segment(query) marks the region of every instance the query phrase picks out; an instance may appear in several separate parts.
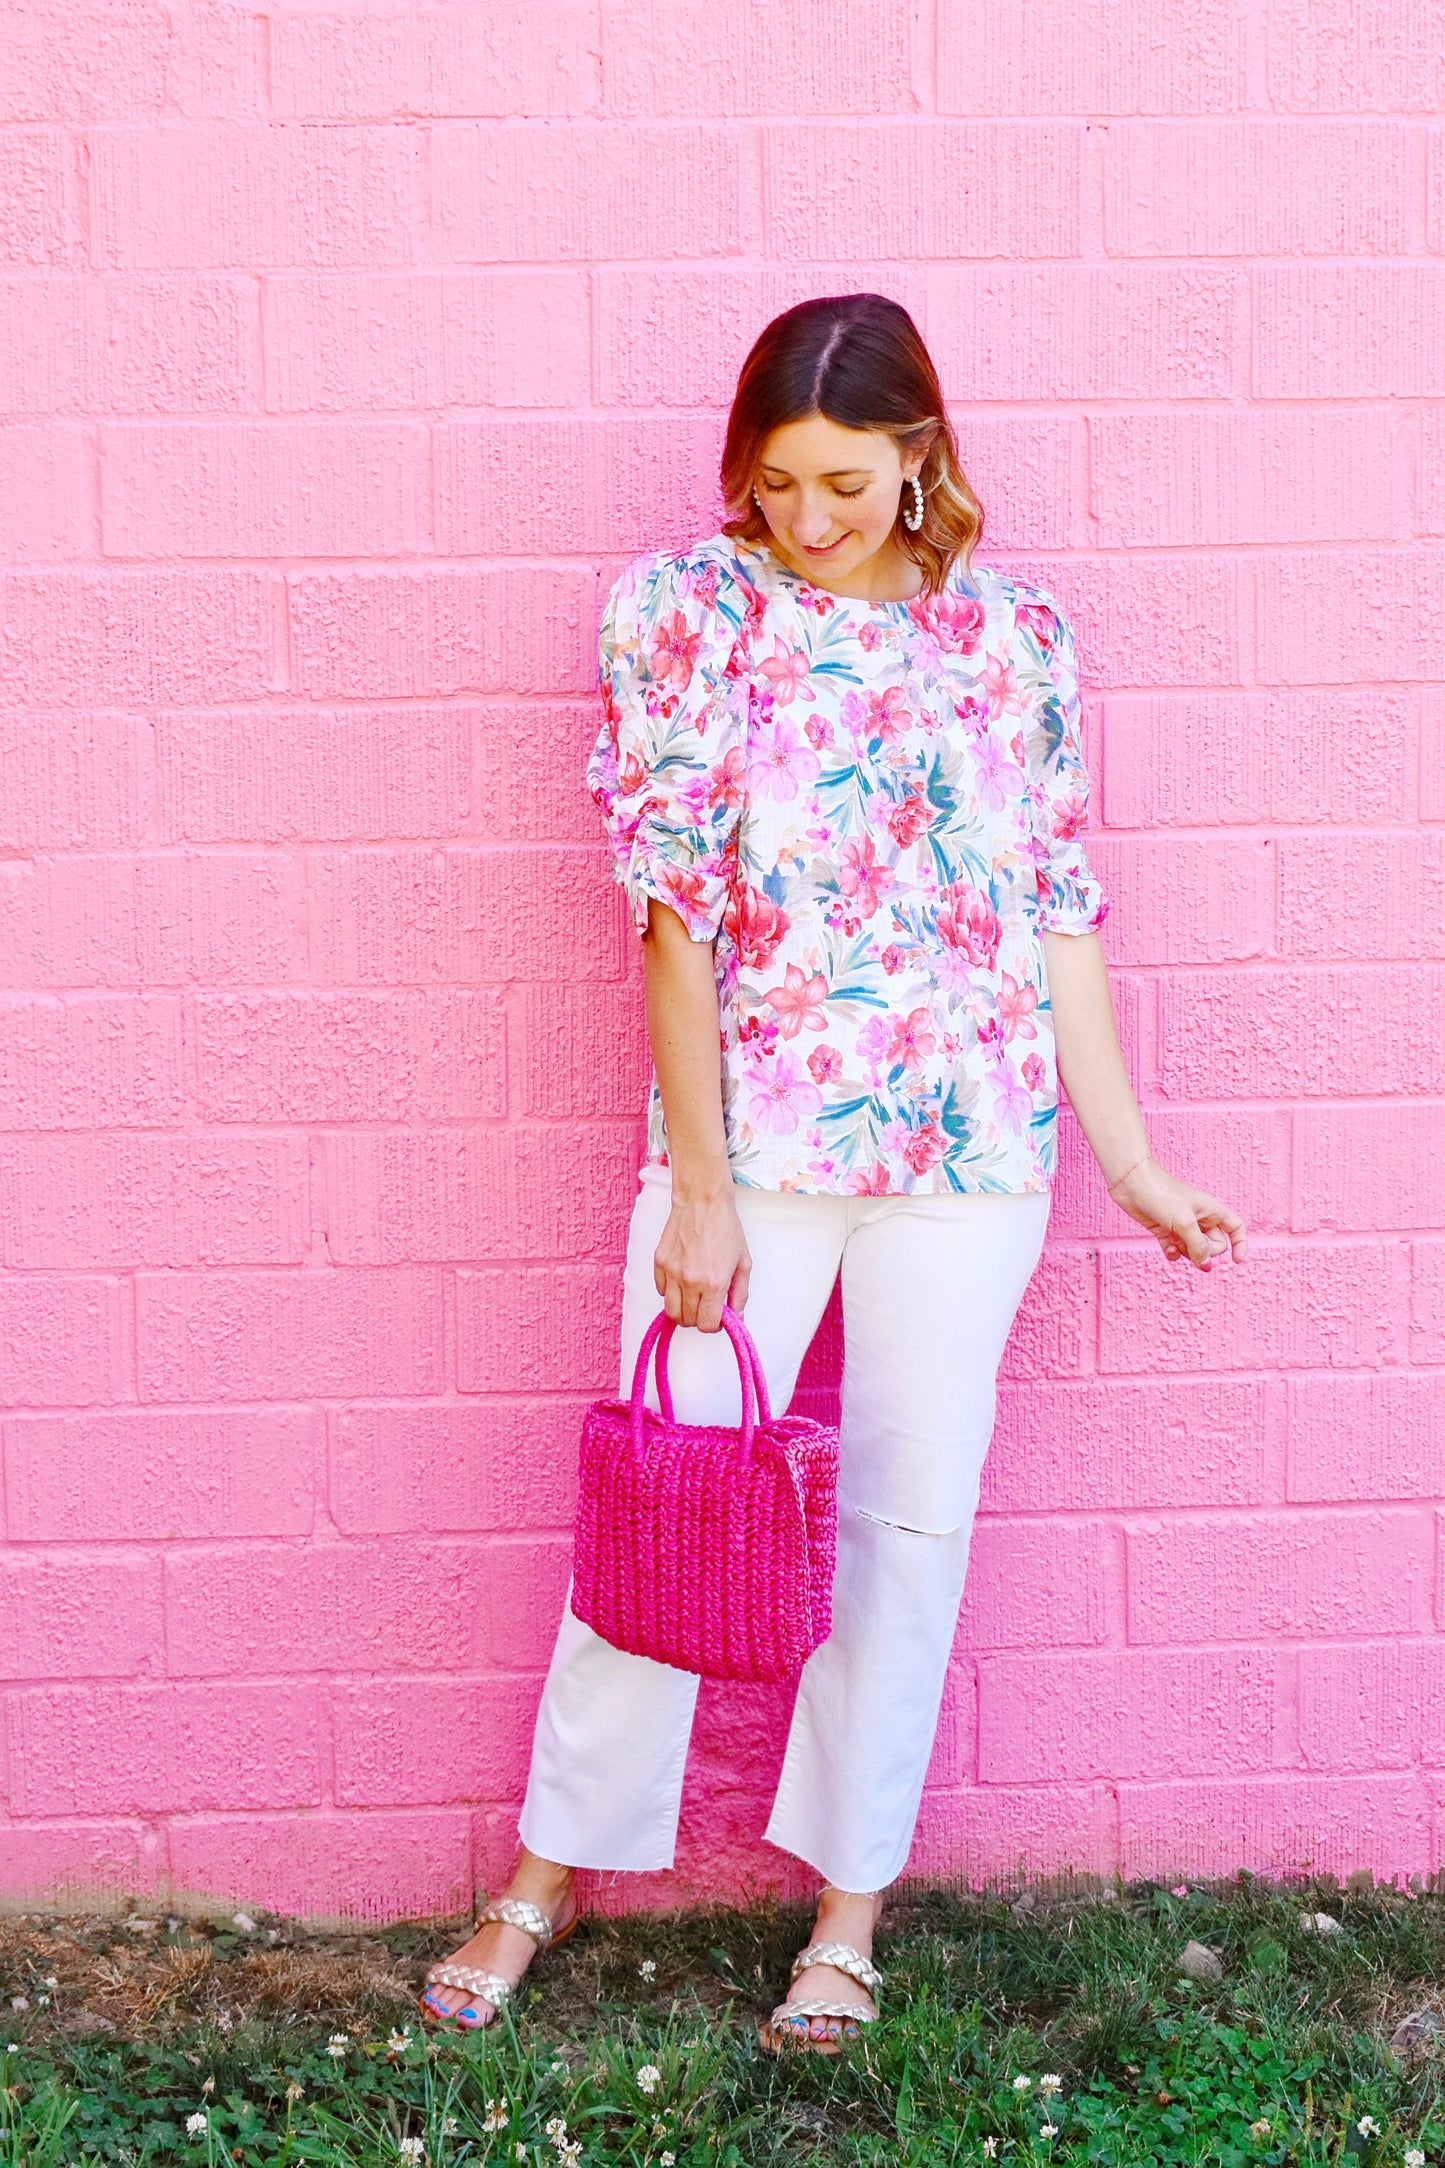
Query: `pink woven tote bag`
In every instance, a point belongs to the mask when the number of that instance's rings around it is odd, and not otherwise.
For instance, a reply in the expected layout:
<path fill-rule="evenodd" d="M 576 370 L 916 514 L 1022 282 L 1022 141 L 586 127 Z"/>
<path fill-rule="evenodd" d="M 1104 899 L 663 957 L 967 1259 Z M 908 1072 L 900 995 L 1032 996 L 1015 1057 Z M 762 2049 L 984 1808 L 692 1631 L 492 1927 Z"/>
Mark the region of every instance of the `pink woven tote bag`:
<path fill-rule="evenodd" d="M 722 1314 L 741 1372 L 741 1429 L 677 1421 L 665 1361 L 676 1323 L 659 1313 L 647 1330 L 637 1356 L 630 1401 L 594 1402 L 583 1423 L 574 1547 L 573 1612 L 602 1638 L 621 1649 L 708 1677 L 777 1682 L 793 1674 L 830 1631 L 836 1552 L 838 1431 L 802 1416 L 773 1417 L 757 1350 L 738 1312 L 727 1306 Z M 661 1415 L 643 1406 L 646 1380 L 654 1346 Z"/>

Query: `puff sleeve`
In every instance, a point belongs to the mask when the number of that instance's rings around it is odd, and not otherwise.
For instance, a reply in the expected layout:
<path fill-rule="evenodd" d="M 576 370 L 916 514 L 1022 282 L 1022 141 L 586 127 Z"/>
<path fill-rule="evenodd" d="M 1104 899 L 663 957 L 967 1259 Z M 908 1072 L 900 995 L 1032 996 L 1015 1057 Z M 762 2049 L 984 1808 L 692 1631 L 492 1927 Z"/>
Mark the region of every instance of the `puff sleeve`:
<path fill-rule="evenodd" d="M 1025 661 L 1024 682 L 1034 688 L 1024 726 L 1025 763 L 1038 897 L 1037 929 L 1041 932 L 1084 933 L 1102 926 L 1111 905 L 1089 864 L 1082 838 L 1088 815 L 1089 783 L 1083 757 L 1075 638 L 1069 620 L 1051 596 L 1037 588 L 1021 595 L 1017 613 Z"/>
<path fill-rule="evenodd" d="M 638 560 L 614 586 L 605 611 L 599 639 L 599 670 L 605 720 L 587 767 L 587 786 L 602 814 L 619 880 L 640 935 L 647 931 L 649 897 L 673 908 L 695 942 L 716 937 L 736 877 L 739 823 L 745 798 L 748 688 L 740 653 L 745 608 L 738 582 L 712 559 L 651 557 Z"/>

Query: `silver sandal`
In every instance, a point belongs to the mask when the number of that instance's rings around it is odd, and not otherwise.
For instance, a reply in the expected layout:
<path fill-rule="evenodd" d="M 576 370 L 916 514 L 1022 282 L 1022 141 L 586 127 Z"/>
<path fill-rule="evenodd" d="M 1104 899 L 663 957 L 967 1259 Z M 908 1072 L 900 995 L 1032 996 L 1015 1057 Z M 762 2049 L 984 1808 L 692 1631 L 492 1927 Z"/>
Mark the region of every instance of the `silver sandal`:
<path fill-rule="evenodd" d="M 565 1927 L 557 1931 L 546 1911 L 526 1899 L 504 1898 L 487 1906 L 474 1922 L 474 1933 L 487 1923 L 495 1921 L 514 1926 L 532 1938 L 539 1953 L 566 1940 L 576 1928 L 581 1913 L 575 1912 Z M 437 1986 L 449 1987 L 486 2000 L 497 2014 L 513 1999 L 520 1982 L 473 1967 L 444 1963 L 431 1967 L 425 1975 L 424 1990 Z M 452 2022 L 459 2013 L 447 2014 L 429 2008 L 424 1993 L 419 2006 L 426 2021 L 434 2023 Z M 477 2030 L 495 2021 L 488 2019 Z"/>
<path fill-rule="evenodd" d="M 855 2005 L 840 2005 L 837 1999 L 819 1998 L 777 2004 L 760 2033 L 761 2044 L 770 2052 L 776 2052 L 785 2038 L 823 2054 L 841 2053 L 843 2035 L 833 2042 L 814 2042 L 808 2029 L 798 2032 L 791 2021 L 802 2016 L 832 2018 L 862 2026 L 876 2021 L 876 2002 L 885 1977 L 869 1958 L 850 1945 L 835 1941 L 811 1943 L 798 1953 L 791 1968 L 791 1980 L 813 1965 L 828 1965 L 854 1978 L 875 2002 L 875 2011 L 869 2014 Z"/>

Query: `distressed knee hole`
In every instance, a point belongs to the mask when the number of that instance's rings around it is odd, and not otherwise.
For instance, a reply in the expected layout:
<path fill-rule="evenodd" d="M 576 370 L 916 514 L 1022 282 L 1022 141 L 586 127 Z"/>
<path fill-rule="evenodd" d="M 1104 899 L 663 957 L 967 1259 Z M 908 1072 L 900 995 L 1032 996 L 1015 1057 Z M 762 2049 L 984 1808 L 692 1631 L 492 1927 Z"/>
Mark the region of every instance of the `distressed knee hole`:
<path fill-rule="evenodd" d="M 931 1536 L 944 1536 L 956 1533 L 963 1523 L 956 1523 L 945 1529 L 928 1529 L 897 1522 L 859 1506 L 853 1509 L 856 1516 L 877 1525 L 890 1528 L 900 1532 Z"/>

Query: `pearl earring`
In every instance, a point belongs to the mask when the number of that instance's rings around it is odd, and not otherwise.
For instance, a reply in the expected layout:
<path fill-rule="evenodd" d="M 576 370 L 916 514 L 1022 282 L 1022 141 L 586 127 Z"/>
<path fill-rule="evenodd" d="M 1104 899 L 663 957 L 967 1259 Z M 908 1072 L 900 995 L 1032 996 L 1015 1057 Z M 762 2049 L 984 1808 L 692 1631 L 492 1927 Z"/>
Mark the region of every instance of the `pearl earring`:
<path fill-rule="evenodd" d="M 924 515 L 924 495 L 918 476 L 909 478 L 909 485 L 913 492 L 913 503 L 911 511 L 904 510 L 902 516 L 905 527 L 911 532 L 917 532 L 921 527 Z"/>
<path fill-rule="evenodd" d="M 756 486 L 752 488 L 752 495 L 753 501 L 760 513 L 762 509 L 761 503 Z"/>

